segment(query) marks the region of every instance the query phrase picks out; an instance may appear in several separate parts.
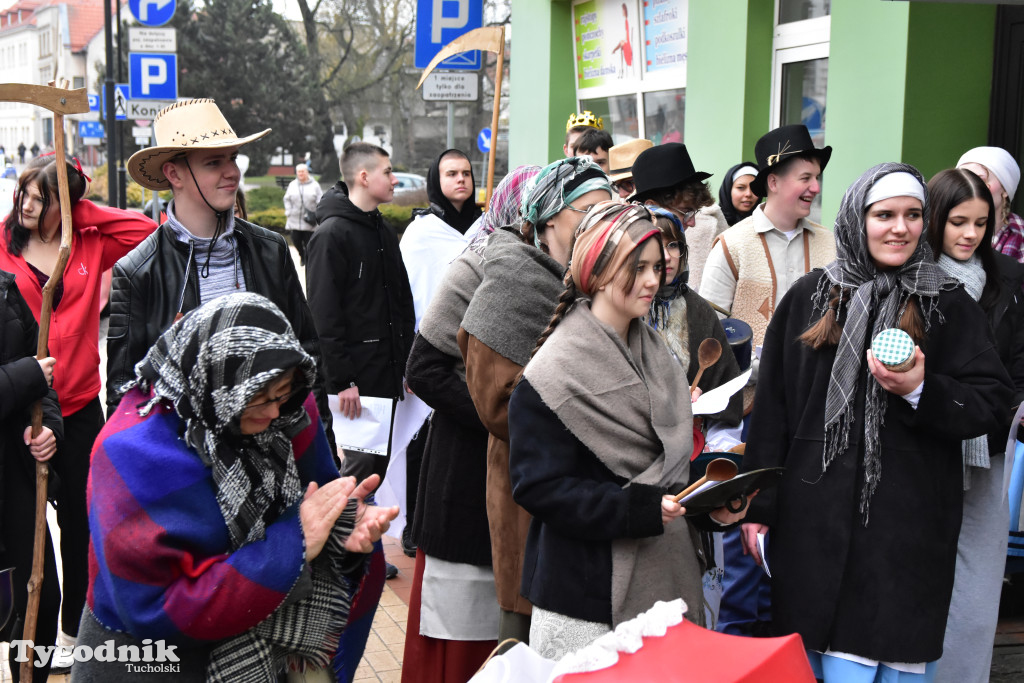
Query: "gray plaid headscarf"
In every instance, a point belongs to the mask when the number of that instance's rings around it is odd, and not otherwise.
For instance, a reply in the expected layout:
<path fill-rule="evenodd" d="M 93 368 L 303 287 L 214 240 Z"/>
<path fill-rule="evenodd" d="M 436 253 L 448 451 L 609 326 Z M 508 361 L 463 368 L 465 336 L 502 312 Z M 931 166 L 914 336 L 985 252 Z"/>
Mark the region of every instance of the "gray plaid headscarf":
<path fill-rule="evenodd" d="M 925 187 L 924 177 L 912 166 L 900 163 L 886 163 L 871 168 L 850 186 L 843 198 L 834 228 L 837 258 L 825 267 L 814 298 L 814 311 L 822 316 L 827 310 L 833 285 L 843 290 L 840 300 L 850 299 L 838 305 L 837 320 L 842 323 L 842 332 L 832 369 L 825 407 L 825 442 L 823 456 L 823 473 L 833 460 L 848 449 L 850 430 L 855 419 L 854 404 L 859 378 L 863 376 L 867 382 L 864 417 L 864 463 L 865 479 L 861 493 L 860 508 L 864 525 L 868 524 L 870 500 L 881 478 L 880 434 L 887 405 L 887 393 L 866 369 L 865 351 L 869 342 L 868 321 L 874 317 L 871 338 L 883 329 L 896 327 L 912 295 L 917 297 L 927 330 L 937 305 L 940 290 L 954 288 L 955 282 L 941 271 L 935 263 L 926 239 L 927 225 L 923 229 L 917 247 L 905 264 L 896 269 L 878 271 L 868 250 L 865 219 L 867 195 L 874 184 L 885 175 L 898 172 L 910 173 Z"/>

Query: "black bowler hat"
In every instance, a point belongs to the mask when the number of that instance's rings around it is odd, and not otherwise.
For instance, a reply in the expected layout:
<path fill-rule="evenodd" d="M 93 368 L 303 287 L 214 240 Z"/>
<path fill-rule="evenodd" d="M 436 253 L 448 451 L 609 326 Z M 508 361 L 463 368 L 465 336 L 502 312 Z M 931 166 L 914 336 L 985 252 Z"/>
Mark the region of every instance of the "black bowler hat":
<path fill-rule="evenodd" d="M 633 180 L 636 188 L 635 194 L 630 198 L 634 201 L 644 201 L 655 191 L 669 188 L 683 183 L 703 181 L 712 174 L 696 171 L 684 144 L 672 142 L 652 147 L 640 153 L 635 160 L 632 167 Z"/>
<path fill-rule="evenodd" d="M 832 147 L 815 148 L 807 127 L 801 124 L 794 124 L 781 127 L 771 131 L 760 138 L 755 145 L 755 154 L 759 167 L 759 173 L 750 185 L 752 192 L 761 197 L 767 197 L 766 178 L 779 164 L 797 155 L 813 156 L 818 159 L 823 172 L 832 154 Z"/>

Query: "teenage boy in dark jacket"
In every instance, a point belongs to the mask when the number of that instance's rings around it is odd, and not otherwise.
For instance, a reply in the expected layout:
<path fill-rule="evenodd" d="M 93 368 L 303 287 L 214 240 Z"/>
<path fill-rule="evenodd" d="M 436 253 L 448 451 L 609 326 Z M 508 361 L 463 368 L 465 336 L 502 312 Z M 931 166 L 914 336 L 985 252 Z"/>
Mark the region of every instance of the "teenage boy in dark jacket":
<path fill-rule="evenodd" d="M 386 150 L 360 141 L 347 147 L 340 159 L 343 179 L 323 195 L 317 210 L 318 227 L 307 246 L 307 293 L 323 349 L 326 392 L 339 397 L 340 411 L 348 420 L 361 416 L 360 396 L 400 398 L 403 392 L 403 372 L 412 342 L 415 317 L 411 289 L 394 230 L 383 219 L 377 206 L 392 199 L 397 182 Z M 357 452 L 346 452 L 343 473 L 361 480 L 375 472 L 384 478 L 389 458 Z"/>
<path fill-rule="evenodd" d="M 211 98 L 177 102 L 161 111 L 153 122 L 157 145 L 135 153 L 128 162 L 128 172 L 141 186 L 154 190 L 171 189 L 175 197 L 167 210 L 167 221 L 114 266 L 110 300 L 111 312 L 108 336 L 107 393 L 108 415 L 112 415 L 122 397 L 121 386 L 135 378 L 134 368 L 156 340 L 175 320 L 199 305 L 224 294 L 242 290 L 260 294 L 273 301 L 287 317 L 305 350 L 322 366 L 316 330 L 287 245 L 281 236 L 232 215 L 241 175 L 235 160 L 240 146 L 267 135 L 270 129 L 239 139 Z M 334 445 L 331 416 L 319 371 L 314 393 L 329 440 Z"/>

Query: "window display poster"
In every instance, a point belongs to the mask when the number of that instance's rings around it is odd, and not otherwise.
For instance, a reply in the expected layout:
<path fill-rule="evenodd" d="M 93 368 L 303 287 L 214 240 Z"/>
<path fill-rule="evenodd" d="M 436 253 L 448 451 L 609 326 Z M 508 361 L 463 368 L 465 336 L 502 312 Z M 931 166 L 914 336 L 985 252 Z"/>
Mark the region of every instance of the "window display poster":
<path fill-rule="evenodd" d="M 688 0 L 643 0 L 645 51 L 645 68 L 648 73 L 673 69 L 685 68 L 687 56 L 687 24 Z"/>
<path fill-rule="evenodd" d="M 587 0 L 574 5 L 573 16 L 576 56 L 577 88 L 587 88 L 611 84 L 620 79 L 638 79 L 635 50 L 639 53 L 639 31 L 636 24 L 637 6 L 634 0 L 627 3 L 616 0 Z M 685 7 L 683 20 L 685 24 Z"/>

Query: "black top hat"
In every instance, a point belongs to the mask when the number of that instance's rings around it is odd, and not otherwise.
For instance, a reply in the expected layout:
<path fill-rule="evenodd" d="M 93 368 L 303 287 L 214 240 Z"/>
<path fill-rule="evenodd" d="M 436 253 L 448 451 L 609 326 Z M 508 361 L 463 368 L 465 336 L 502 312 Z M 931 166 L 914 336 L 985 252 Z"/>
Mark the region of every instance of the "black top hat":
<path fill-rule="evenodd" d="M 712 176 L 708 173 L 696 171 L 684 144 L 672 142 L 652 147 L 639 154 L 633 163 L 632 172 L 636 190 L 631 200 L 642 201 L 648 198 L 655 191 L 672 187 L 687 182 L 700 182 Z"/>
<path fill-rule="evenodd" d="M 818 159 L 821 171 L 824 171 L 832 152 L 832 147 L 815 148 L 807 127 L 801 124 L 795 124 L 780 127 L 767 133 L 758 140 L 755 146 L 755 154 L 760 171 L 750 186 L 753 192 L 761 197 L 767 196 L 766 178 L 779 164 L 797 155 L 813 156 Z"/>

